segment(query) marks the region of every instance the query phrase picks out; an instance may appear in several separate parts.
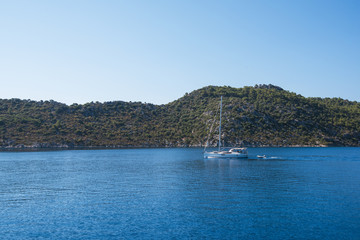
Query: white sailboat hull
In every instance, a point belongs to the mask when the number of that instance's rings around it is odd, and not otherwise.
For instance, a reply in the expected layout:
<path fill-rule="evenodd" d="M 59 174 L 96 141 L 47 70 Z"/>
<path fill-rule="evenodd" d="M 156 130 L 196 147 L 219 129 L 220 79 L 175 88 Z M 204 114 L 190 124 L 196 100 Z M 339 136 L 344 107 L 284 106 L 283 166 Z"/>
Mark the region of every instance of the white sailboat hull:
<path fill-rule="evenodd" d="M 248 158 L 248 157 L 247 153 L 243 153 L 225 152 L 220 152 L 217 151 L 213 152 L 205 152 L 204 154 L 204 158 Z"/>

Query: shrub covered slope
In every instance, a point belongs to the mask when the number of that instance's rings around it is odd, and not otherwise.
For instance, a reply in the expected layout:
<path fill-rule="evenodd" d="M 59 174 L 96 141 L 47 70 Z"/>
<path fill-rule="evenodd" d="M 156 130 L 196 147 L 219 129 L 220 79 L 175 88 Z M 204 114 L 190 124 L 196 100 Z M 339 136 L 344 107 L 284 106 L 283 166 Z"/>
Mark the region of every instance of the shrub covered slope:
<path fill-rule="evenodd" d="M 307 98 L 272 85 L 257 85 L 253 87 L 235 88 L 209 86 L 192 92 L 173 102 L 163 105 L 146 104 L 138 102 L 125 102 L 119 101 L 100 103 L 74 104 L 70 106 L 53 101 L 35 101 L 14 99 L 6 100 L 0 100 L 0 147 L 144 147 L 199 146 L 204 145 L 213 124 L 213 134 L 210 134 L 210 144 L 215 146 L 217 141 L 218 113 L 220 96 L 223 96 L 223 138 L 225 145 L 266 146 L 286 146 L 301 145 L 312 146 L 317 145 L 360 146 L 360 103 L 336 98 Z"/>

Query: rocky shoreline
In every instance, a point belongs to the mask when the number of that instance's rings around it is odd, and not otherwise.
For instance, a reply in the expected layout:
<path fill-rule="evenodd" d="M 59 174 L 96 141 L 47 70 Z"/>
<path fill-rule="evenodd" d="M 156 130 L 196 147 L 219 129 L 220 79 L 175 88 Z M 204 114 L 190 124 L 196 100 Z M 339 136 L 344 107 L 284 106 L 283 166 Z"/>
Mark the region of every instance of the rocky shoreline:
<path fill-rule="evenodd" d="M 0 151 L 37 151 L 60 150 L 87 150 L 108 149 L 121 149 L 144 148 L 205 148 L 201 145 L 122 145 L 100 146 L 77 146 L 65 144 L 43 144 L 37 143 L 39 144 L 27 145 L 22 144 L 14 146 L 1 146 Z M 257 144 L 255 145 L 250 145 L 244 146 L 250 148 L 255 148 L 259 147 L 266 148 L 276 147 L 287 148 L 314 147 L 360 147 L 358 146 L 353 146 L 331 145 L 267 145 Z M 215 145 L 210 147 L 216 147 Z"/>

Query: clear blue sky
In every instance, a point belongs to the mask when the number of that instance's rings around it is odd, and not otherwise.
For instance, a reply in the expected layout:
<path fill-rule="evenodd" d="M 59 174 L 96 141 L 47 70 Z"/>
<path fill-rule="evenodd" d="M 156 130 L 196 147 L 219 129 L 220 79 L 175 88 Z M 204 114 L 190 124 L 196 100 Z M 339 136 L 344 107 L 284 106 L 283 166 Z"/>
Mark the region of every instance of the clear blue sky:
<path fill-rule="evenodd" d="M 42 0 L 0 0 L 0 98 L 15 98 L 39 100 L 54 100 L 68 104 L 95 101 L 139 101 L 158 104 L 170 102 L 193 90 L 209 85 L 240 87 L 264 83 L 270 83 L 307 97 L 339 97 L 360 102 L 360 1 L 304 0 L 268 1 L 188 0 L 127 0 L 96 0 Z"/>

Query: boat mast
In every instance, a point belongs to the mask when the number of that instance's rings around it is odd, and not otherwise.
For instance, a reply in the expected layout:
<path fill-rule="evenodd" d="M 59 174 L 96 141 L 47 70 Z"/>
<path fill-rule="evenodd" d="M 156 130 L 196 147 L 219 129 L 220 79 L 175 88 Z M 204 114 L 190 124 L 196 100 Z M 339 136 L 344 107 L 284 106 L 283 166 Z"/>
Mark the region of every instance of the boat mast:
<path fill-rule="evenodd" d="M 220 117 L 219 132 L 219 145 L 218 143 L 219 147 L 219 150 L 217 151 L 220 151 L 221 145 L 221 122 L 222 108 L 222 97 L 221 95 L 220 110 Z"/>

